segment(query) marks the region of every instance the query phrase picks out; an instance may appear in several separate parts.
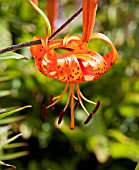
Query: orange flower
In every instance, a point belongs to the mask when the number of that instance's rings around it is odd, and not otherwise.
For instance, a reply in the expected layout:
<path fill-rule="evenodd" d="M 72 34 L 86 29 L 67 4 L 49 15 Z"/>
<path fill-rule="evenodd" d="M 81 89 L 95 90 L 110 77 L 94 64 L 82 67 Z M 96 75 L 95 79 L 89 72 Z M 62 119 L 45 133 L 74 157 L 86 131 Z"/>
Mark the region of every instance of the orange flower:
<path fill-rule="evenodd" d="M 99 33 L 92 33 L 92 29 L 94 25 L 95 18 L 98 0 L 82 0 L 83 10 L 83 32 L 82 37 L 76 35 L 72 36 L 67 35 L 64 39 L 54 40 L 48 41 L 48 37 L 41 38 L 36 36 L 33 40 L 41 40 L 42 44 L 40 45 L 30 46 L 31 53 L 34 57 L 36 65 L 40 72 L 46 76 L 51 78 L 55 78 L 62 82 L 66 83 L 65 89 L 63 91 L 60 96 L 54 97 L 52 96 L 50 105 L 45 108 L 47 109 L 51 107 L 53 108 L 55 104 L 59 102 L 66 92 L 69 86 L 69 93 L 68 97 L 67 102 L 64 108 L 61 112 L 59 117 L 58 124 L 61 123 L 63 115 L 67 108 L 70 102 L 71 112 L 71 120 L 70 129 L 74 129 L 74 110 L 79 103 L 88 116 L 84 123 L 87 124 L 93 115 L 97 110 L 100 104 L 100 100 L 96 103 L 89 100 L 84 97 L 80 90 L 79 84 L 85 81 L 91 81 L 95 80 L 99 78 L 107 71 L 108 71 L 118 58 L 118 54 L 114 46 L 108 37 L 103 34 Z M 97 53 L 90 50 L 88 46 L 87 42 L 93 39 L 98 39 L 104 41 L 110 46 L 111 50 L 107 55 L 102 56 Z M 96 105 L 93 111 L 89 114 L 84 106 L 82 100 L 83 100 L 91 104 Z M 58 54 L 55 49 L 66 49 L 67 51 L 63 54 Z M 75 86 L 76 88 L 76 92 L 77 96 L 75 96 Z M 75 106 L 74 103 L 75 99 L 77 102 Z"/>

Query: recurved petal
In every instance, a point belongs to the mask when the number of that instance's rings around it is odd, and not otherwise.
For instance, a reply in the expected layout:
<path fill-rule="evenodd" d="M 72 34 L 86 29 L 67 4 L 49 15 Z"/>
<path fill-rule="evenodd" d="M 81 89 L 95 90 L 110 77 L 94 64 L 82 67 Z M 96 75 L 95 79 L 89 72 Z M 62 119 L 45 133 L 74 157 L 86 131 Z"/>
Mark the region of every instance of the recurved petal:
<path fill-rule="evenodd" d="M 88 41 L 93 29 L 95 21 L 96 12 L 97 8 L 98 0 L 82 0 L 83 14 L 82 12 L 83 16 L 83 28 L 82 37 L 82 41 L 86 42 Z"/>
<path fill-rule="evenodd" d="M 36 45 L 32 45 L 30 48 L 30 51 L 32 55 L 34 58 L 38 56 L 40 56 L 40 57 L 44 55 L 45 53 L 45 49 L 43 45 L 44 44 L 40 44 Z M 37 40 L 41 40 L 41 37 L 37 36 L 36 36 L 35 37 L 34 36 L 32 40 L 34 41 Z"/>
<path fill-rule="evenodd" d="M 51 27 L 52 31 L 52 34 L 54 32 L 55 28 L 55 21 L 57 17 L 58 13 L 58 0 L 48 0 L 47 3 L 47 13 L 46 11 L 49 20 L 50 22 Z"/>
<path fill-rule="evenodd" d="M 110 64 L 114 64 L 118 58 L 118 53 L 115 47 L 110 39 L 105 35 L 101 33 L 92 33 L 90 37 L 90 40 L 95 39 L 97 39 L 105 41 L 107 44 L 108 42 L 108 44 L 110 47 L 112 51 L 104 56 L 104 59 Z"/>

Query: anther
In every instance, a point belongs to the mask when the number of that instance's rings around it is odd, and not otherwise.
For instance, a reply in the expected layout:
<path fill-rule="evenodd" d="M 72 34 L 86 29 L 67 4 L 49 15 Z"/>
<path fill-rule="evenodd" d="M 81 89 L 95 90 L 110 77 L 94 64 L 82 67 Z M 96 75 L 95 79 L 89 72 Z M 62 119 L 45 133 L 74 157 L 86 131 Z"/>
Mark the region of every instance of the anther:
<path fill-rule="evenodd" d="M 42 116 L 45 120 L 47 118 L 46 115 L 46 106 L 45 103 L 42 107 Z"/>
<path fill-rule="evenodd" d="M 64 111 L 62 110 L 59 115 L 58 125 L 59 124 L 60 124 L 62 120 L 64 113 Z"/>
<path fill-rule="evenodd" d="M 54 94 L 51 94 L 50 98 L 49 101 L 50 99 L 50 104 L 53 104 L 54 103 L 53 97 L 54 99 Z M 52 106 L 52 110 L 54 110 L 55 106 L 53 105 Z"/>
<path fill-rule="evenodd" d="M 98 100 L 98 101 L 95 108 L 94 109 L 89 115 L 85 121 L 84 124 L 86 124 L 90 121 L 94 114 L 98 109 L 100 106 L 100 100 Z"/>
<path fill-rule="evenodd" d="M 78 101 L 77 99 L 75 106 L 74 107 L 74 111 L 80 104 L 79 99 Z"/>

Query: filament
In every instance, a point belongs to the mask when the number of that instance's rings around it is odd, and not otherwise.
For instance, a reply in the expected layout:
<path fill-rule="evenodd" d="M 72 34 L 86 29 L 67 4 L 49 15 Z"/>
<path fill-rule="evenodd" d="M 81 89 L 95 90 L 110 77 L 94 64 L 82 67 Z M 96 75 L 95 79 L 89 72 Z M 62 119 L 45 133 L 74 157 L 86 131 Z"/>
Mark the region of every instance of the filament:
<path fill-rule="evenodd" d="M 82 99 L 89 103 L 96 105 L 97 103 L 87 99 L 87 97 L 86 99 L 84 95 L 83 97 L 83 95 L 80 90 L 80 95 Z"/>
<path fill-rule="evenodd" d="M 74 83 L 70 83 L 70 88 L 71 86 L 70 90 L 71 94 L 71 120 L 70 129 L 72 129 L 73 131 L 74 127 Z"/>
<path fill-rule="evenodd" d="M 77 82 L 76 84 L 77 96 L 78 96 L 79 102 L 86 114 L 89 115 L 88 111 L 86 109 L 83 104 L 81 99 L 80 92 L 79 84 Z"/>
<path fill-rule="evenodd" d="M 68 96 L 67 102 L 63 110 L 65 113 L 65 111 L 67 108 L 69 104 L 71 95 L 72 89 L 71 83 L 70 85 L 70 90 Z"/>
<path fill-rule="evenodd" d="M 74 99 L 77 100 L 79 99 L 74 95 Z"/>
<path fill-rule="evenodd" d="M 65 88 L 61 94 L 60 96 L 59 94 L 59 98 L 53 103 L 46 107 L 46 109 L 50 108 L 51 107 L 60 101 L 63 96 L 66 92 L 68 88 L 68 84 L 69 86 L 68 82 L 65 87 Z M 56 97 L 55 96 L 55 98 L 56 98 Z"/>

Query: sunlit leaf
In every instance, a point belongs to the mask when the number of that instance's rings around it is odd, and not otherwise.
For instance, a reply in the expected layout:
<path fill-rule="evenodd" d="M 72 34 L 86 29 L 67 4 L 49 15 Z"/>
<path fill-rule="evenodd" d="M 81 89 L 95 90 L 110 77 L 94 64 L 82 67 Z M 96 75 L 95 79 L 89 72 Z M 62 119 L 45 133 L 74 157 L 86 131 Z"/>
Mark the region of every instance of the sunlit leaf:
<path fill-rule="evenodd" d="M 120 113 L 121 115 L 126 117 L 129 116 L 135 115 L 139 116 L 139 112 L 138 114 L 136 111 L 137 110 L 135 106 L 134 107 L 131 105 L 121 105 L 120 109 L 119 107 Z"/>
<path fill-rule="evenodd" d="M 23 142 L 19 142 L 21 143 L 10 143 L 3 146 L 3 149 L 7 149 L 20 147 L 24 147 L 28 146 L 28 144 Z"/>
<path fill-rule="evenodd" d="M 16 106 L 12 107 L 2 108 L 0 108 L 0 113 L 8 112 L 17 108 Z"/>
<path fill-rule="evenodd" d="M 28 106 L 21 107 L 11 111 L 4 113 L 0 114 L 0 118 L 3 118 L 10 115 L 14 113 L 22 110 L 26 108 L 33 107 L 30 105 L 26 105 Z"/>
<path fill-rule="evenodd" d="M 0 82 L 8 81 L 13 79 L 13 77 L 11 76 L 3 76 L 5 77 L 0 77 Z"/>
<path fill-rule="evenodd" d="M 2 90 L 4 91 L 0 91 L 0 97 L 4 97 L 5 96 L 11 95 L 13 92 L 12 90 Z"/>
<path fill-rule="evenodd" d="M 18 116 L 9 118 L 1 119 L 0 120 L 0 125 L 5 124 L 9 124 L 15 122 L 20 121 L 26 118 L 24 117 L 26 116 Z"/>
<path fill-rule="evenodd" d="M 137 144 L 133 144 L 129 145 L 131 144 L 128 145 L 116 142 L 111 142 L 110 146 L 109 150 L 110 148 L 110 152 L 112 157 L 117 159 L 121 158 L 125 158 L 129 159 L 133 161 L 138 161 L 139 159 L 139 146 Z"/>
<path fill-rule="evenodd" d="M 11 59 L 28 59 L 26 57 L 20 54 L 13 52 L 6 52 L 8 53 L 0 54 L 0 60 Z"/>
<path fill-rule="evenodd" d="M 1 142 L 0 144 L 0 148 L 1 148 L 5 145 L 13 141 L 19 137 L 20 135 L 21 137 L 21 133 L 7 140 Z"/>
<path fill-rule="evenodd" d="M 132 143 L 131 139 L 129 138 L 125 135 L 119 131 L 115 129 L 110 129 L 107 134 L 111 137 L 112 137 L 121 143 L 128 144 L 131 142 Z"/>
<path fill-rule="evenodd" d="M 18 158 L 29 154 L 29 152 L 27 151 L 23 151 L 19 152 L 10 154 L 0 155 L 0 160 L 8 160 Z"/>
<path fill-rule="evenodd" d="M 136 167 L 135 170 L 139 170 L 139 162 L 138 162 Z"/>
<path fill-rule="evenodd" d="M 13 165 L 7 164 L 1 161 L 0 160 L 0 165 L 11 167 L 12 167 L 16 169 L 17 168 Z"/>
<path fill-rule="evenodd" d="M 120 132 L 121 131 L 111 129 L 111 130 L 108 131 L 108 135 L 113 138 L 117 140 L 115 141 L 111 141 L 110 144 L 110 148 L 111 156 L 115 158 L 126 158 L 130 159 L 134 161 L 138 161 L 139 157 L 139 146 L 137 142 L 133 139 L 127 137 L 127 136 Z"/>

